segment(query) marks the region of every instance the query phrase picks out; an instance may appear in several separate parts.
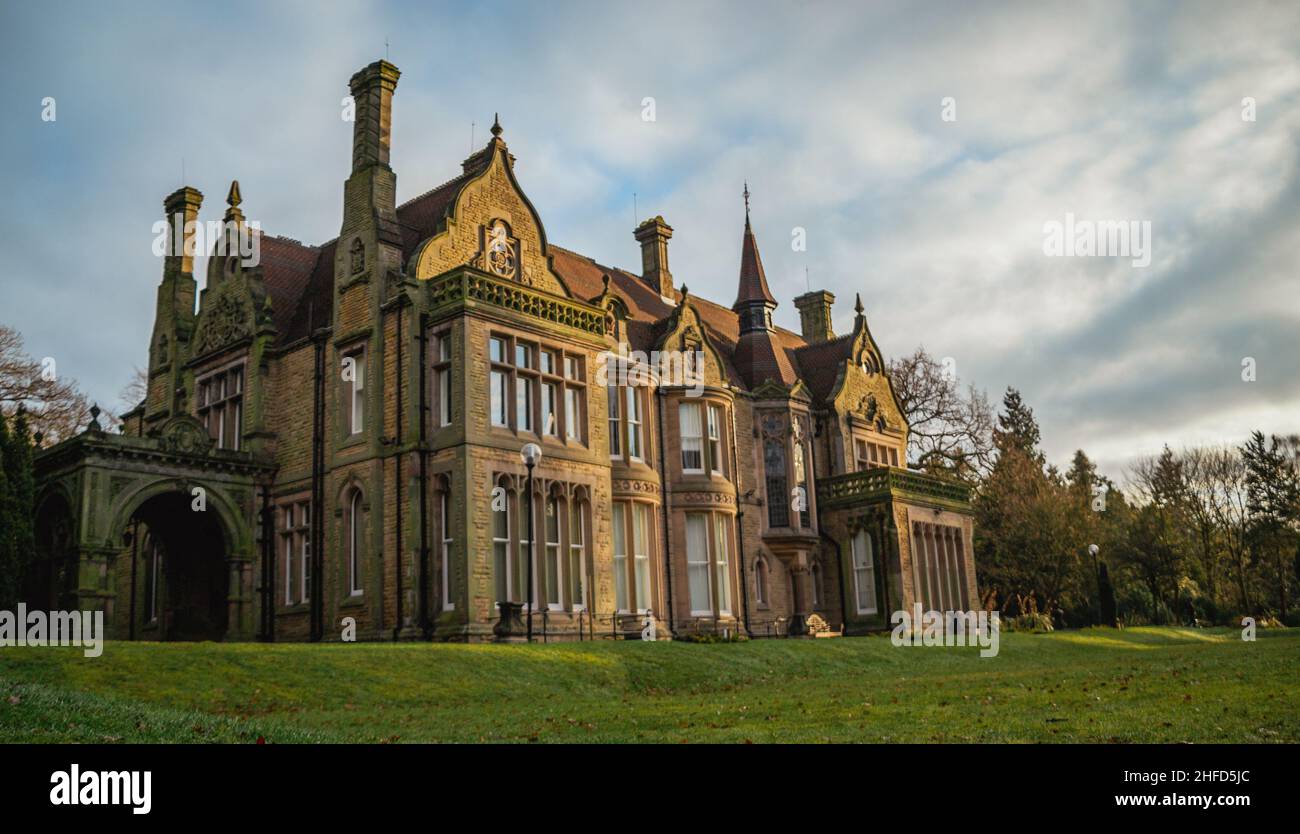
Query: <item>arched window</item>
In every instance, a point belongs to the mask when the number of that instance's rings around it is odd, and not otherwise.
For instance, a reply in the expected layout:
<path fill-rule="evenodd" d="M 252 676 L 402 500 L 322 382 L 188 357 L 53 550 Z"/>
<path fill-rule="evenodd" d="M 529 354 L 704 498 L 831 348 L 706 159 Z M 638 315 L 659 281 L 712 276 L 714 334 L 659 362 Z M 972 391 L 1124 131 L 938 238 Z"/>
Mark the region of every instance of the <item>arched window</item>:
<path fill-rule="evenodd" d="M 546 604 L 550 610 L 562 610 L 561 590 L 563 586 L 563 561 L 561 552 L 560 523 L 562 516 L 561 501 L 553 495 L 546 498 L 544 520 L 545 550 L 545 582 Z"/>
<path fill-rule="evenodd" d="M 760 604 L 768 604 L 769 599 L 768 582 L 769 584 L 768 568 L 766 560 L 760 557 L 755 564 L 755 595 L 756 601 Z"/>
<path fill-rule="evenodd" d="M 497 601 L 514 601 L 516 597 L 516 585 L 512 561 L 510 557 L 510 509 L 515 497 L 511 493 L 506 491 L 493 496 L 492 501 L 492 533 L 496 595 Z"/>
<path fill-rule="evenodd" d="M 363 592 L 362 562 L 363 530 L 361 514 L 362 510 L 362 492 L 358 489 L 353 489 L 351 496 L 348 514 L 348 557 L 349 587 L 351 596 L 360 596 Z"/>
<path fill-rule="evenodd" d="M 587 526 L 586 519 L 586 502 L 576 497 L 571 503 L 571 513 L 569 535 L 570 567 L 569 565 L 570 599 L 571 608 L 576 611 L 585 609 L 587 600 L 586 535 Z"/>

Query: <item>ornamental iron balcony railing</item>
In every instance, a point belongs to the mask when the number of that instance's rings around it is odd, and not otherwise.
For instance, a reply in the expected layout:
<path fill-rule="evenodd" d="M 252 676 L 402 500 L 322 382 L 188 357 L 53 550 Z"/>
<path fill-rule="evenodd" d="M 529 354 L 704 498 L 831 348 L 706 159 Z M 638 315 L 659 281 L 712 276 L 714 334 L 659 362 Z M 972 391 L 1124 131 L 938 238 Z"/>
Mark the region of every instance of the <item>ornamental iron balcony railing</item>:
<path fill-rule="evenodd" d="M 605 332 L 605 314 L 600 308 L 580 302 L 558 297 L 504 278 L 497 277 L 470 267 L 461 267 L 430 280 L 428 290 L 431 310 L 435 311 L 446 306 L 461 304 L 472 306 L 483 304 L 534 317 L 558 325 L 602 337 Z"/>
<path fill-rule="evenodd" d="M 894 467 L 877 467 L 871 469 L 820 479 L 818 486 L 818 500 L 822 508 L 831 509 L 868 504 L 893 498 L 936 504 L 968 512 L 971 500 L 971 488 L 959 482 L 927 474 Z"/>

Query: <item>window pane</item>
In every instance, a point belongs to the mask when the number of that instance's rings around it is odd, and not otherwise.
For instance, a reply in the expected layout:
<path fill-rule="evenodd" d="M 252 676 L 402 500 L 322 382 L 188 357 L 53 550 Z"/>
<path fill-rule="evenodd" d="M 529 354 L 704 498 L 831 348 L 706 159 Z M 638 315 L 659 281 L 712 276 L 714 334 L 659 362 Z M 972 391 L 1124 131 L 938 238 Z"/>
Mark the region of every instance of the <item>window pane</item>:
<path fill-rule="evenodd" d="M 452 421 L 451 368 L 445 368 L 438 373 L 439 383 L 440 425 L 445 426 L 450 425 Z"/>
<path fill-rule="evenodd" d="M 565 392 L 566 402 L 565 418 L 566 436 L 572 440 L 581 440 L 581 426 L 579 412 L 579 400 L 580 390 L 575 388 L 567 388 Z"/>
<path fill-rule="evenodd" d="M 722 420 L 720 407 L 711 404 L 708 408 L 708 431 L 710 466 L 712 472 L 723 472 L 721 444 L 721 430 Z"/>
<path fill-rule="evenodd" d="M 619 418 L 620 414 L 620 396 L 618 388 L 610 385 L 607 390 L 607 399 L 609 411 L 608 422 L 610 457 L 621 457 L 621 435 Z"/>
<path fill-rule="evenodd" d="M 491 423 L 496 426 L 508 426 L 506 390 L 507 381 L 505 373 L 493 370 L 491 374 Z"/>
<path fill-rule="evenodd" d="M 688 471 L 698 471 L 703 469 L 703 455 L 702 432 L 699 403 L 680 403 L 679 408 L 679 416 L 681 440 L 682 469 Z"/>
<path fill-rule="evenodd" d="M 531 358 L 531 350 L 529 346 L 522 344 L 517 344 L 515 350 L 515 367 L 527 369 L 532 367 Z"/>
<path fill-rule="evenodd" d="M 506 351 L 505 340 L 498 338 L 492 338 L 490 341 L 490 360 L 493 362 L 505 362 Z"/>
<path fill-rule="evenodd" d="M 625 518 L 625 503 L 621 502 L 613 503 L 612 514 L 613 518 L 614 566 L 616 598 L 616 608 L 620 611 L 628 610 L 627 556 Z"/>
<path fill-rule="evenodd" d="M 690 606 L 693 614 L 712 614 L 712 609 L 709 591 L 709 565 L 707 516 L 700 514 L 687 514 L 686 519 L 686 534 Z"/>
<path fill-rule="evenodd" d="M 494 574 L 497 601 L 509 601 L 511 597 L 509 591 L 510 584 L 509 545 L 509 507 L 511 498 L 507 496 L 503 505 L 493 511 L 493 538 Z M 498 613 L 493 611 L 494 617 Z"/>
<path fill-rule="evenodd" d="M 517 425 L 520 430 L 532 430 L 532 402 L 531 379 L 520 377 L 516 379 L 516 409 Z"/>
<path fill-rule="evenodd" d="M 633 512 L 634 529 L 633 542 L 634 546 L 636 606 L 638 610 L 645 610 L 651 607 L 651 599 L 649 587 L 649 567 L 648 534 L 650 508 L 642 504 L 635 504 Z"/>
<path fill-rule="evenodd" d="M 543 431 L 546 435 L 558 436 L 557 390 L 555 383 L 544 383 L 542 389 L 543 393 L 542 412 Z"/>
<path fill-rule="evenodd" d="M 719 612 L 724 613 L 730 613 L 729 577 L 729 554 L 727 528 L 728 524 L 728 517 L 716 513 L 713 517 L 715 524 L 715 587 L 717 595 Z"/>
<path fill-rule="evenodd" d="M 625 389 L 628 419 L 628 440 L 627 444 L 629 457 L 638 459 L 642 457 L 641 428 L 642 416 L 640 395 L 636 388 L 630 386 Z"/>

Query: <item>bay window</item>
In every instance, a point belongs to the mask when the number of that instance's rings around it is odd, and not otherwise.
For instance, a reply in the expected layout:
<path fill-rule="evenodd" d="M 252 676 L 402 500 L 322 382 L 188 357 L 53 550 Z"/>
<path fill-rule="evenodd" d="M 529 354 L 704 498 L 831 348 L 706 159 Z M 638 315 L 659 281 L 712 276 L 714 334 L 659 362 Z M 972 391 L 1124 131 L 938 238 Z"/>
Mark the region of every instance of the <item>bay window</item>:
<path fill-rule="evenodd" d="M 489 340 L 491 421 L 494 426 L 579 442 L 583 441 L 586 388 L 581 357 L 508 335 L 493 335 Z M 509 400 L 513 389 L 513 403 Z"/>

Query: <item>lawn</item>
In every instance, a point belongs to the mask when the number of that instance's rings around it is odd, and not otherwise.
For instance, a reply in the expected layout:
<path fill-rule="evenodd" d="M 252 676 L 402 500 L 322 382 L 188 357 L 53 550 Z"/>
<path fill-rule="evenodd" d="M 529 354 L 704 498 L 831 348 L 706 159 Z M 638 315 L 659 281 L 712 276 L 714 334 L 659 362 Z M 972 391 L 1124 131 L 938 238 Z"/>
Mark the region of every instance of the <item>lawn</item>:
<path fill-rule="evenodd" d="M 75 648 L 0 648 L 0 742 L 300 742 L 1034 742 L 1300 742 L 1300 629 L 1261 630 L 1253 643 L 1241 641 L 1238 630 L 1142 628 L 1120 631 L 1090 630 L 1042 635 L 1002 634 L 1000 655 L 982 660 L 977 648 L 893 647 L 887 637 L 756 641 L 738 644 L 607 642 L 541 645 L 291 644 L 178 644 L 108 643 L 101 658 L 86 658 Z"/>

